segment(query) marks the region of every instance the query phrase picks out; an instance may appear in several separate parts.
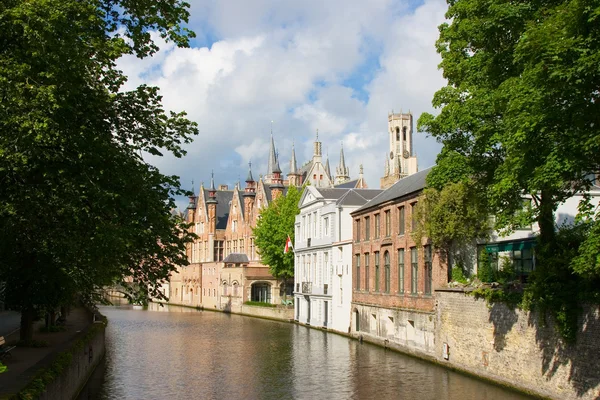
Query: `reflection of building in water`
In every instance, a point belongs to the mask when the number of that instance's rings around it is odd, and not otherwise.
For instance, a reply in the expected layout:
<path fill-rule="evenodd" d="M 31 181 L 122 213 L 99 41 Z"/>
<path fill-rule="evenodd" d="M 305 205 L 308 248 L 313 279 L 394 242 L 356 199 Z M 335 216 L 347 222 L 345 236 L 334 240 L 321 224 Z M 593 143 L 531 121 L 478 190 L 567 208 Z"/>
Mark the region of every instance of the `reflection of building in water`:
<path fill-rule="evenodd" d="M 317 134 L 312 159 L 301 167 L 297 167 L 295 151 L 292 149 L 288 179 L 284 179 L 274 141 L 271 136 L 267 175 L 255 180 L 250 167 L 243 187 L 239 182 L 231 189 L 226 185 L 215 186 L 214 175 L 208 188 L 202 184 L 198 193 L 191 196 L 184 217 L 197 237 L 188 247 L 187 253 L 190 265 L 179 269 L 171 277 L 167 288 L 170 303 L 205 307 L 239 312 L 242 302 L 253 301 L 280 304 L 285 293 L 292 296 L 292 282 L 285 286 L 270 274 L 267 266 L 262 264 L 255 243 L 252 229 L 256 224 L 260 210 L 268 205 L 279 196 L 285 196 L 289 186 L 299 186 L 308 181 L 312 187 L 334 187 L 334 181 L 341 187 L 367 187 L 361 175 L 357 180 L 349 180 L 349 169 L 345 163 L 343 149 L 340 153 L 340 162 L 335 180 L 329 170 L 329 160 L 323 165 L 321 147 Z"/>

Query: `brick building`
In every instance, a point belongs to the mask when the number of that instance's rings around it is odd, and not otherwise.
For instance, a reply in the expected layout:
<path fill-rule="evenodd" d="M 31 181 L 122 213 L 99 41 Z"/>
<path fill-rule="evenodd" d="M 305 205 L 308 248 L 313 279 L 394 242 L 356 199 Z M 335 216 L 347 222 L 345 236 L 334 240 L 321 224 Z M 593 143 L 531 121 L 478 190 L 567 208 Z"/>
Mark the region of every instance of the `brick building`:
<path fill-rule="evenodd" d="M 424 237 L 422 243 L 415 243 L 411 235 L 414 225 L 413 217 L 418 198 L 425 185 L 425 179 L 430 169 L 426 169 L 399 180 L 388 189 L 352 213 L 354 228 L 353 261 L 354 283 L 352 302 L 352 333 L 359 335 L 367 335 L 408 347 L 413 347 L 429 352 L 434 351 L 433 342 L 434 333 L 433 316 L 435 301 L 432 295 L 435 288 L 448 282 L 448 273 L 447 264 Z"/>
<path fill-rule="evenodd" d="M 292 148 L 288 179 L 284 180 L 272 135 L 271 137 L 267 174 L 255 181 L 250 168 L 243 188 L 238 182 L 231 190 L 226 184 L 215 188 L 214 176 L 211 177 L 210 187 L 206 188 L 202 185 L 197 195 L 191 196 L 184 217 L 197 237 L 194 242 L 188 245 L 187 255 L 191 265 L 179 268 L 171 277 L 169 283 L 165 286 L 171 303 L 235 311 L 246 301 L 256 301 L 280 304 L 283 293 L 292 294 L 292 282 L 285 288 L 269 273 L 268 267 L 262 264 L 255 244 L 252 230 L 255 226 L 260 210 L 279 196 L 285 195 L 289 185 L 299 186 L 308 180 L 314 187 L 333 187 L 335 181 L 346 187 L 367 187 L 362 177 L 350 181 L 342 150 L 338 175 L 334 179 L 329 170 L 329 160 L 322 165 L 321 143 L 316 139 L 313 158 L 299 169 L 296 164 L 295 152 Z"/>

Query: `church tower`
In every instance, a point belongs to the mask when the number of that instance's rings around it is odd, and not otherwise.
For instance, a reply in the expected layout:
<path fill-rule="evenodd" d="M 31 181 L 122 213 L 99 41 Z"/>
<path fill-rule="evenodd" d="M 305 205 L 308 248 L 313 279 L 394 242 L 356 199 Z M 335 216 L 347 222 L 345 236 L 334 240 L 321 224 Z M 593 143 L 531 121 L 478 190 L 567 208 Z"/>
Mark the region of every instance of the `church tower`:
<path fill-rule="evenodd" d="M 413 152 L 413 116 L 410 111 L 407 113 L 393 113 L 388 114 L 388 130 L 390 151 L 386 156 L 384 175 L 381 179 L 380 183 L 381 189 L 387 189 L 399 180 L 418 171 L 417 159 Z"/>

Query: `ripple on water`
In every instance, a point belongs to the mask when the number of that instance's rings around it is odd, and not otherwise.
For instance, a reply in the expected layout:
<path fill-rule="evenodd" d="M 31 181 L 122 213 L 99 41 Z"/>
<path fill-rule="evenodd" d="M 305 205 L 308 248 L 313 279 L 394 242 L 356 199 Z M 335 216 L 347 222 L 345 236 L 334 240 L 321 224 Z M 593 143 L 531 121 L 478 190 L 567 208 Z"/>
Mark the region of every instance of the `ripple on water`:
<path fill-rule="evenodd" d="M 333 334 L 296 325 L 212 312 L 203 312 L 177 307 L 164 308 L 159 311 L 135 311 L 127 307 L 104 307 L 100 310 L 108 317 L 106 362 L 82 393 L 81 399 L 311 399 L 326 397 L 336 399 L 420 399 L 463 400 L 526 399 L 526 397 L 469 377 L 458 374 L 432 364 Z"/>

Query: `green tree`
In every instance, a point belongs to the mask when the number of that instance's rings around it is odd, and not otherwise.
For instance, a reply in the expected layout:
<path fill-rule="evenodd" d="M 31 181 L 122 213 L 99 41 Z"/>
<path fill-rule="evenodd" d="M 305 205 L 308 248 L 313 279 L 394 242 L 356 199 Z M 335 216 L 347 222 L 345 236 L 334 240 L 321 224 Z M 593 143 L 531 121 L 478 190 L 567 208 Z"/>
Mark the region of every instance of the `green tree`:
<path fill-rule="evenodd" d="M 600 2 L 577 0 L 549 2 L 544 1 L 511 2 L 482 0 L 450 0 L 446 17 L 452 21 L 441 25 L 437 48 L 442 57 L 441 67 L 449 84 L 435 94 L 432 104 L 442 110 L 438 116 L 423 114 L 418 123 L 419 130 L 429 132 L 445 145 L 437 169 L 443 168 L 443 159 L 455 153 L 464 156 L 477 186 L 486 197 L 491 209 L 497 215 L 497 227 L 510 230 L 523 223 L 522 196 L 529 193 L 534 200 L 532 210 L 526 217 L 539 223 L 541 244 L 552 244 L 555 234 L 554 212 L 558 204 L 578 191 L 589 188 L 591 184 L 590 173 L 600 171 L 600 105 L 598 87 L 600 72 L 597 67 L 600 57 Z"/>
<path fill-rule="evenodd" d="M 434 95 L 433 105 L 441 110 L 437 116 L 423 113 L 418 122 L 418 130 L 429 132 L 445 146 L 438 159 L 437 176 L 451 178 L 445 159 L 456 154 L 463 156 L 473 184 L 474 193 L 485 198 L 484 202 L 496 218 L 496 228 L 509 231 L 523 224 L 538 222 L 540 230 L 536 252 L 537 261 L 531 300 L 549 310 L 575 309 L 571 301 L 579 296 L 573 290 L 573 266 L 561 247 L 565 241 L 556 235 L 555 210 L 559 204 L 577 192 L 589 189 L 592 183 L 591 174 L 600 172 L 600 93 L 597 86 L 600 78 L 600 0 L 526 1 L 474 0 L 450 0 L 446 17 L 451 21 L 441 25 L 437 49 L 442 57 L 441 67 L 448 84 Z M 597 253 L 596 241 L 586 242 L 589 257 Z M 523 207 L 523 195 L 528 195 L 533 199 L 531 207 Z M 576 321 L 576 317 L 559 315 L 555 312 L 557 319 Z"/>
<path fill-rule="evenodd" d="M 7 0 L 0 3 L 0 262 L 0 282 L 6 283 L 5 300 L 8 306 L 21 308 L 21 339 L 31 340 L 33 319 L 38 311 L 70 302 L 76 294 L 90 301 L 96 300 L 102 286 L 130 279 L 139 287 L 148 288 L 149 296 L 162 297 L 158 289 L 176 265 L 186 265 L 185 245 L 190 239 L 181 220 L 171 216 L 175 195 L 183 194 L 177 177 L 163 175 L 143 158 L 144 153 L 159 155 L 167 151 L 179 157 L 186 153 L 182 148 L 197 132 L 196 124 L 187 120 L 184 113 L 165 113 L 157 88 L 141 86 L 131 91 L 120 90 L 126 78 L 116 67 L 116 60 L 127 53 L 141 58 L 151 55 L 159 49 L 151 39 L 152 30 L 180 46 L 187 46 L 192 33 L 181 26 L 188 18 L 187 3 L 177 0 Z"/>
<path fill-rule="evenodd" d="M 255 241 L 258 248 L 262 263 L 269 266 L 269 271 L 275 278 L 280 279 L 286 284 L 288 279 L 294 277 L 294 254 L 292 250 L 284 254 L 285 245 L 288 235 L 294 243 L 294 228 L 295 218 L 299 211 L 298 205 L 302 192 L 295 187 L 290 186 L 285 196 L 282 195 L 260 211 L 258 221 L 253 231 L 255 237 Z"/>

